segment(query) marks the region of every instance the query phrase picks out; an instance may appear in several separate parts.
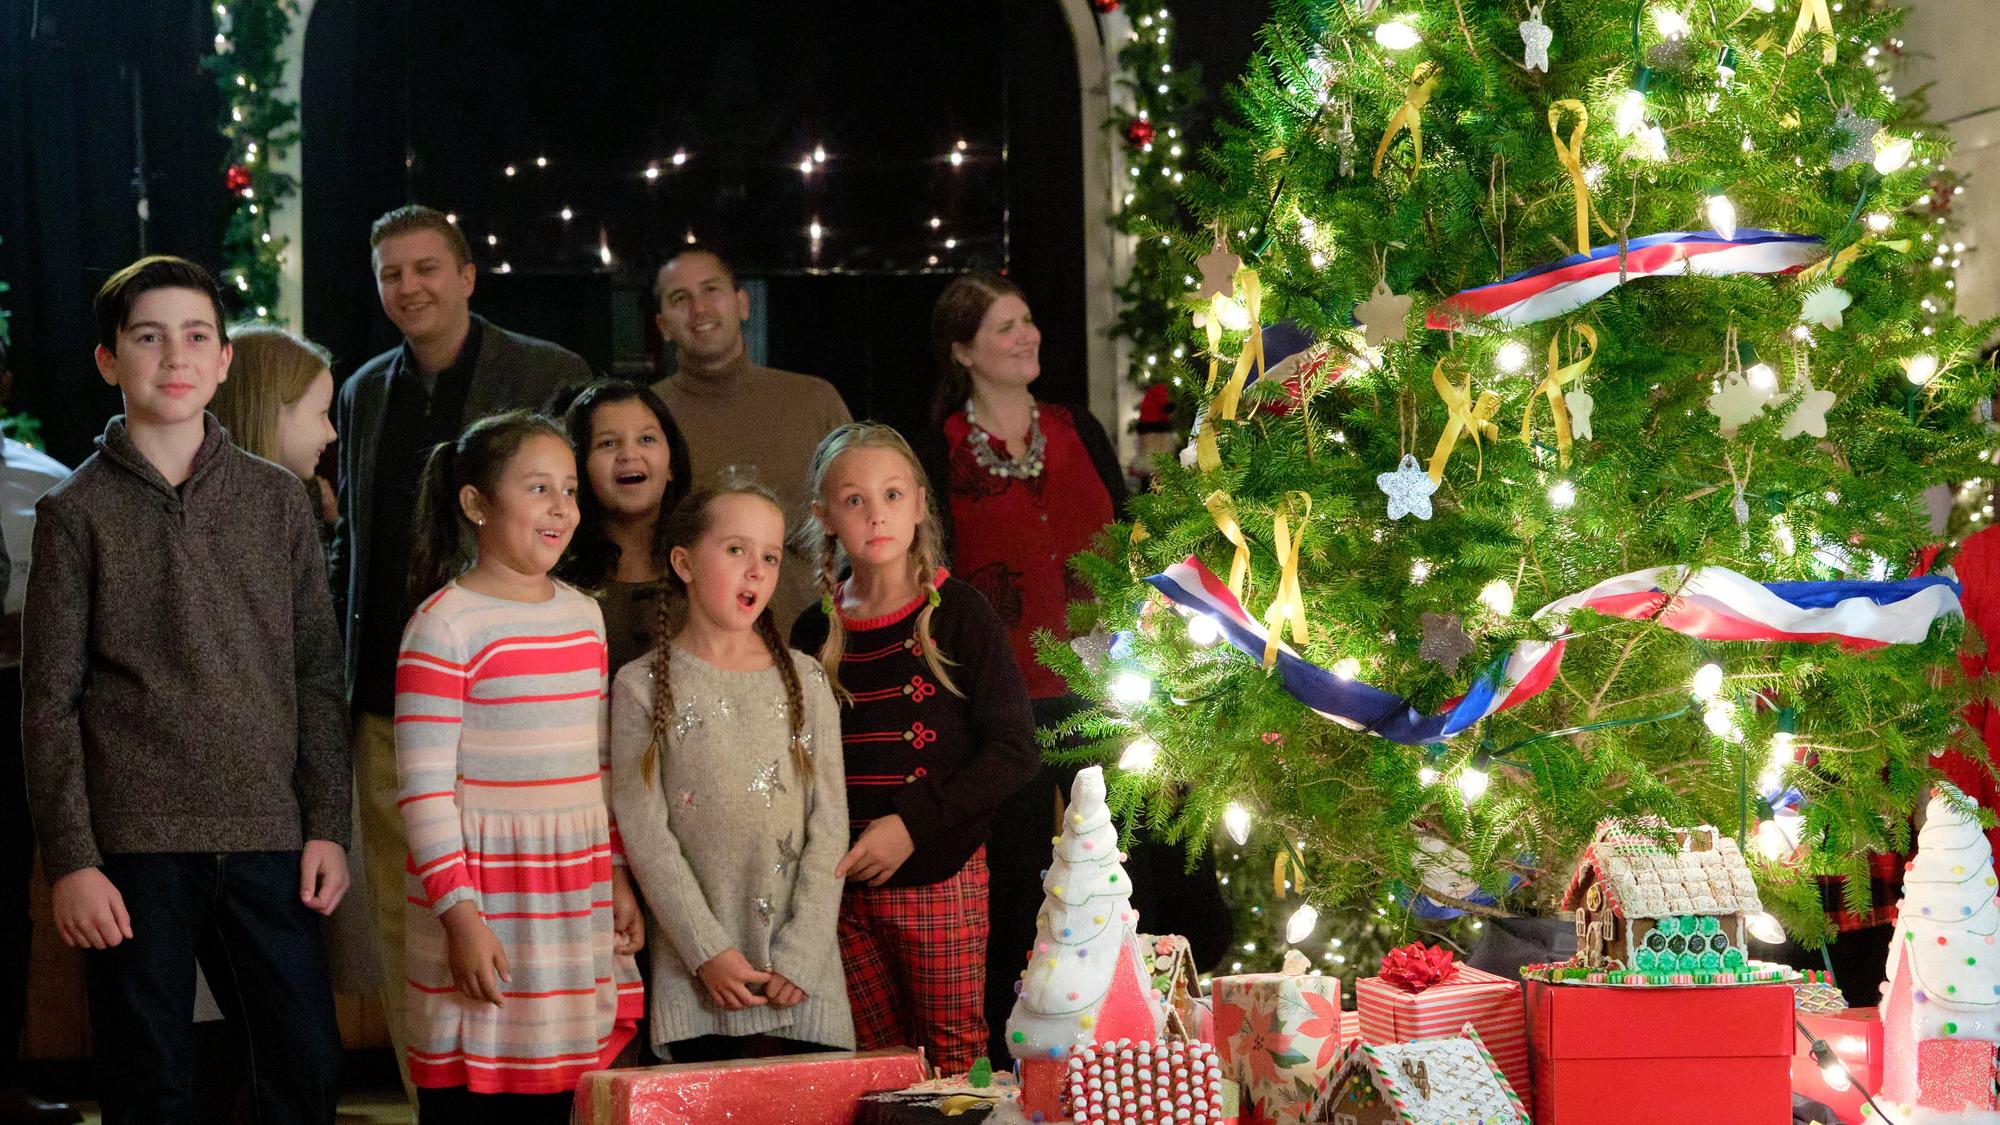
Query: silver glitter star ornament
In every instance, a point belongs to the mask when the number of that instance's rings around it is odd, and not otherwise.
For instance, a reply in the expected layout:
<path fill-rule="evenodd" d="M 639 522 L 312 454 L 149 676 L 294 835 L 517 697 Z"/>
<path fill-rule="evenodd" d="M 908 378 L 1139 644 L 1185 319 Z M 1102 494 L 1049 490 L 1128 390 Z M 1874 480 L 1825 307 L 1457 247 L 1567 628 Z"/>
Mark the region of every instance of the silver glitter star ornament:
<path fill-rule="evenodd" d="M 1420 658 L 1440 665 L 1449 675 L 1456 675 L 1460 662 L 1474 651 L 1474 644 L 1462 628 L 1461 619 L 1456 615 L 1425 612 L 1420 618 L 1423 635 L 1419 648 Z"/>
<path fill-rule="evenodd" d="M 1874 136 L 1882 128 L 1881 121 L 1858 116 L 1850 107 L 1843 107 L 1836 115 L 1835 129 L 1846 136 L 1846 143 L 1829 159 L 1829 168 L 1838 171 L 1858 163 L 1872 163 L 1875 157 Z"/>
<path fill-rule="evenodd" d="M 1377 474 L 1378 487 L 1388 496 L 1387 515 L 1390 520 L 1399 519 L 1406 515 L 1414 515 L 1421 520 L 1431 520 L 1433 512 L 1431 496 L 1439 486 L 1419 463 L 1414 454 L 1404 453 L 1396 471 Z"/>
<path fill-rule="evenodd" d="M 1546 73 L 1548 69 L 1548 51 L 1553 39 L 1552 30 L 1541 21 L 1542 4 L 1530 5 L 1528 19 L 1521 22 L 1518 29 L 1525 47 L 1524 67 L 1530 72 L 1538 70 Z"/>

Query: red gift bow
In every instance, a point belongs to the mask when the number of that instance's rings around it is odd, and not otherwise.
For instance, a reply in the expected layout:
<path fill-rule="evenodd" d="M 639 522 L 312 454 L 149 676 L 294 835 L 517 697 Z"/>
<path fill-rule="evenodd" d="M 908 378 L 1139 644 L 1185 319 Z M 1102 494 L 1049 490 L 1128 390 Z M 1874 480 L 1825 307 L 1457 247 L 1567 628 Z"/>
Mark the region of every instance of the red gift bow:
<path fill-rule="evenodd" d="M 1413 943 L 1392 950 L 1382 958 L 1379 977 L 1403 991 L 1415 994 L 1452 979 L 1459 970 L 1453 954 L 1445 949 L 1425 946 L 1420 943 Z"/>

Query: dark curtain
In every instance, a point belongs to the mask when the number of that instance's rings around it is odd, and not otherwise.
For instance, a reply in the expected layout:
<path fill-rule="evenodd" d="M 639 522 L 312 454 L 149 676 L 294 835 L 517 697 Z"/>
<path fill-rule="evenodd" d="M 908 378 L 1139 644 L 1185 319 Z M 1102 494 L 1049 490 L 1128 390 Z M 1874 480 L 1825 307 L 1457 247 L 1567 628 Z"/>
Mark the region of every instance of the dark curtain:
<path fill-rule="evenodd" d="M 91 451 L 90 440 L 119 408 L 118 395 L 95 373 L 89 301 L 105 278 L 144 252 L 182 254 L 215 268 L 231 202 L 220 180 L 226 147 L 216 128 L 222 100 L 198 62 L 214 36 L 212 8 L 198 0 L 0 0 L 0 245 L 0 275 L 13 289 L 1 300 L 13 313 L 11 363 L 17 374 L 14 407 L 40 417 L 50 453 L 72 466 Z M 135 172 L 142 167 L 150 217 L 142 240 Z"/>

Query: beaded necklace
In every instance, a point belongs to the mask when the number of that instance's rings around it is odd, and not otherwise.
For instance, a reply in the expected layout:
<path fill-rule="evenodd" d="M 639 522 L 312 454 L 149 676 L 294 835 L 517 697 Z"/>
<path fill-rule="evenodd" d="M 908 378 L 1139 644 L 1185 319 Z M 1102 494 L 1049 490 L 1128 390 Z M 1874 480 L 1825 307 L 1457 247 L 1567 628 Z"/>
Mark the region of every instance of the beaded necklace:
<path fill-rule="evenodd" d="M 964 408 L 970 430 L 968 440 L 977 463 L 991 474 L 1006 479 L 1029 480 L 1042 474 L 1045 463 L 1045 436 L 1039 425 L 1039 404 L 1031 406 L 1028 443 L 1025 452 L 1017 458 L 1005 458 L 993 449 L 991 436 L 977 421 L 972 400 L 968 398 Z"/>

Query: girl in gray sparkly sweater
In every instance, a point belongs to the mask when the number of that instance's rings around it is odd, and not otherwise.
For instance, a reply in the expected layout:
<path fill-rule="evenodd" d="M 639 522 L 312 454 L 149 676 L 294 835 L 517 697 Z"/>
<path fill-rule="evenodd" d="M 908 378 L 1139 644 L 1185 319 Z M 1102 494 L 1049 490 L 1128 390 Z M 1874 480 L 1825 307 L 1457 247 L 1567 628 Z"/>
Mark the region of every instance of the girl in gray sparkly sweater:
<path fill-rule="evenodd" d="M 641 885 L 652 932 L 651 1034 L 655 1051 L 678 1063 L 853 1047 L 854 1035 L 835 934 L 842 884 L 834 869 L 847 848 L 848 826 L 837 706 L 815 659 L 785 647 L 768 608 L 783 554 L 785 521 L 773 495 L 755 483 L 728 476 L 687 496 L 668 517 L 663 536 L 671 546 L 661 599 L 660 644 L 616 673 L 612 706 L 613 805 L 631 870 Z"/>

